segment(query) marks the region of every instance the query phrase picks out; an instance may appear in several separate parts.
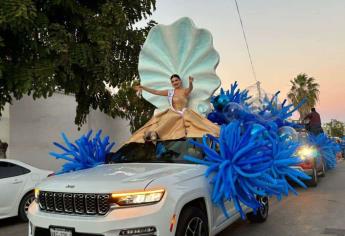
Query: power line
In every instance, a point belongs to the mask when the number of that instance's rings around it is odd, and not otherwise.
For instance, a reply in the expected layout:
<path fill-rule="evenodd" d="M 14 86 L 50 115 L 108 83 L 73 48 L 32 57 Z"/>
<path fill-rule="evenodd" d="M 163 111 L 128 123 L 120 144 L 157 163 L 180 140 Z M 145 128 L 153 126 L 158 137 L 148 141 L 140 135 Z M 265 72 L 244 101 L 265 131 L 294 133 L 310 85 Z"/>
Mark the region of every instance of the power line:
<path fill-rule="evenodd" d="M 249 48 L 246 35 L 245 32 L 244 27 L 241 16 L 239 8 L 237 1 L 238 0 L 234 0 L 236 5 L 237 10 L 240 22 L 243 34 L 247 49 L 248 54 L 252 69 L 252 71 L 255 81 L 258 81 L 256 77 L 255 69 L 254 66 L 251 54 Z"/>

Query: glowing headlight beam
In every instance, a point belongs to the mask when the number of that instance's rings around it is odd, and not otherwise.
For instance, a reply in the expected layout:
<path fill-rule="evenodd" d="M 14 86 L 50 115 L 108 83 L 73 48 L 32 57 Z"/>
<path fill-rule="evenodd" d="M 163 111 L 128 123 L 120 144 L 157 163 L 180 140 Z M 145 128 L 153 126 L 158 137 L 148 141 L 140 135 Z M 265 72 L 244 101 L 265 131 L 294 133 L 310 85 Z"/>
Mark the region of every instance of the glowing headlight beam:
<path fill-rule="evenodd" d="M 35 188 L 34 191 L 35 201 L 38 201 L 40 190 L 37 188 Z"/>
<path fill-rule="evenodd" d="M 315 157 L 317 153 L 317 149 L 315 147 L 309 146 L 302 146 L 297 152 L 297 156 L 298 156 L 303 160 L 308 159 L 306 158 L 311 158 Z"/>
<path fill-rule="evenodd" d="M 118 193 L 114 193 L 111 195 L 112 201 L 113 202 L 120 206 L 127 206 L 145 204 L 151 204 L 156 203 L 160 201 L 164 195 L 165 191 L 164 189 L 158 189 L 156 190 L 151 190 L 134 192 Z"/>

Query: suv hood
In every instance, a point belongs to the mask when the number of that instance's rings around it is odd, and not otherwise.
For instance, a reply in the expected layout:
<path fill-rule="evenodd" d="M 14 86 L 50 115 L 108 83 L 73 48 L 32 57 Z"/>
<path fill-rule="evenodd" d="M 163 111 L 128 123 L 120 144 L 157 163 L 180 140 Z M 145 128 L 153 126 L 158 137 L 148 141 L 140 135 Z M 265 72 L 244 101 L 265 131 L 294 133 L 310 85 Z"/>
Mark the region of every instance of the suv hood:
<path fill-rule="evenodd" d="M 39 189 L 45 191 L 63 192 L 84 193 L 109 193 L 121 191 L 136 190 L 143 190 L 154 180 L 163 177 L 172 177 L 178 182 L 186 178 L 190 178 L 194 175 L 198 165 L 190 164 L 155 163 L 122 163 L 120 164 L 110 164 L 102 165 L 92 168 L 54 176 L 47 179 L 38 186 Z M 185 173 L 182 176 L 181 173 Z"/>

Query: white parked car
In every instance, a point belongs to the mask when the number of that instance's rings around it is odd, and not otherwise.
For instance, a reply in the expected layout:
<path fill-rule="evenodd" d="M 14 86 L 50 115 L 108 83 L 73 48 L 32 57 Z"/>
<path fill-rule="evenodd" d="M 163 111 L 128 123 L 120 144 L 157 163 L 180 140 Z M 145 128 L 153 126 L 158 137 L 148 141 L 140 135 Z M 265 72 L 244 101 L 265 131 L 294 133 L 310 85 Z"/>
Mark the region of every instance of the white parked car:
<path fill-rule="evenodd" d="M 16 216 L 18 215 L 22 220 L 27 221 L 27 213 L 29 206 L 34 200 L 34 190 L 37 185 L 50 174 L 54 172 L 39 169 L 31 166 L 22 162 L 16 160 L 6 159 L 0 159 L 0 219 Z"/>
<path fill-rule="evenodd" d="M 156 147 L 152 143 L 146 144 L 131 143 L 123 147 L 109 158 L 109 163 L 89 169 L 74 172 L 55 176 L 47 179 L 36 189 L 36 201 L 30 206 L 28 214 L 29 222 L 29 236 L 49 235 L 54 236 L 72 236 L 86 235 L 90 236 L 145 235 L 159 235 L 163 236 L 174 235 L 182 236 L 189 235 L 205 236 L 217 234 L 240 217 L 233 204 L 229 202 L 225 204 L 230 215 L 227 219 L 221 209 L 214 205 L 210 198 L 210 185 L 204 175 L 206 167 L 185 161 L 182 157 L 187 154 L 203 158 L 203 152 L 186 140 L 159 142 Z M 250 220 L 258 222 L 264 222 L 268 214 L 268 198 L 262 198 L 262 207 L 256 214 L 250 213 L 248 208 L 243 208 L 248 214 Z"/>

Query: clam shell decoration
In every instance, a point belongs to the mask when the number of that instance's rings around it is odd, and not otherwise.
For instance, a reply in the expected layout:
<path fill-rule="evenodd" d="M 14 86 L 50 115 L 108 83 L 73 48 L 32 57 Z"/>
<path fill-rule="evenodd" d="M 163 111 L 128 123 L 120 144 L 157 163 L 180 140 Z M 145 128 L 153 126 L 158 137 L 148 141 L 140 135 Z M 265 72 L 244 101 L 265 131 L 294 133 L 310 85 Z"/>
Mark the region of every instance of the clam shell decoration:
<path fill-rule="evenodd" d="M 187 18 L 182 18 L 170 25 L 157 25 L 151 29 L 140 53 L 138 68 L 142 85 L 153 89 L 160 90 L 172 89 L 169 77 L 173 74 L 177 74 L 182 78 L 184 88 L 189 86 L 189 76 L 194 77 L 193 90 L 189 98 L 189 102 L 188 107 L 201 114 L 204 115 L 210 111 L 210 98 L 214 92 L 220 85 L 221 81 L 214 71 L 219 63 L 219 56 L 213 45 L 213 41 L 211 33 L 204 29 L 197 29 L 191 19 Z M 157 107 L 158 111 L 162 111 L 170 107 L 167 97 L 159 96 L 148 93 L 144 91 L 143 96 L 145 99 Z"/>

